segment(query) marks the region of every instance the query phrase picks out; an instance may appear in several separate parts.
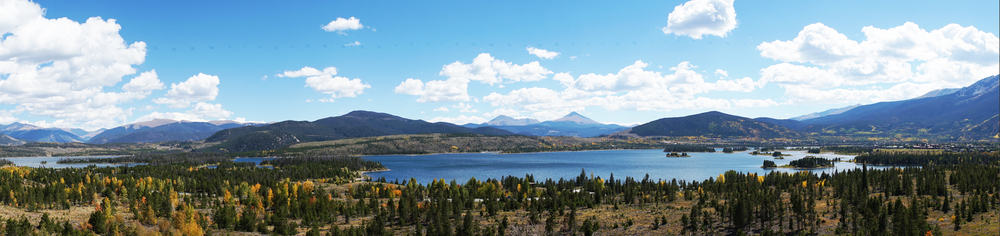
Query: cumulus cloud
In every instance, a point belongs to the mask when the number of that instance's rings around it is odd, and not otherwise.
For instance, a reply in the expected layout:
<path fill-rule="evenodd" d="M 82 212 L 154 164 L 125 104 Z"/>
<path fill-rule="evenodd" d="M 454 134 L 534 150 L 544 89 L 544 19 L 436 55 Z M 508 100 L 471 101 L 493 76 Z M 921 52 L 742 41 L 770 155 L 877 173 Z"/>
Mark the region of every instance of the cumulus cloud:
<path fill-rule="evenodd" d="M 795 38 L 761 43 L 757 48 L 762 56 L 780 62 L 761 69 L 761 83 L 776 83 L 784 88 L 788 97 L 798 101 L 840 101 L 846 103 L 865 103 L 912 98 L 935 89 L 965 86 L 984 77 L 996 74 L 1000 69 L 1000 39 L 994 34 L 978 30 L 971 26 L 965 27 L 952 23 L 939 29 L 928 31 L 911 22 L 907 22 L 902 25 L 886 29 L 869 26 L 862 28 L 865 40 L 854 41 L 836 30 L 821 23 L 815 23 L 804 27 Z"/>
<path fill-rule="evenodd" d="M 488 120 L 480 116 L 468 115 L 458 115 L 460 116 L 448 117 L 435 117 L 430 119 L 429 122 L 445 122 L 455 124 L 459 124 L 459 125 L 471 123 L 477 124 L 486 122 Z"/>
<path fill-rule="evenodd" d="M 347 18 L 339 17 L 323 26 L 322 27 L 323 30 L 329 32 L 335 32 L 343 34 L 347 31 L 352 30 L 358 30 L 364 27 L 358 18 L 351 16 L 353 17 Z"/>
<path fill-rule="evenodd" d="M 148 95 L 150 91 L 163 89 L 164 85 L 158 78 L 158 76 L 155 70 L 144 72 L 139 75 L 131 80 L 122 87 L 123 90 L 127 92 Z"/>
<path fill-rule="evenodd" d="M 472 98 L 468 94 L 468 85 L 472 80 L 491 85 L 506 83 L 541 80 L 553 73 L 542 66 L 536 61 L 519 65 L 497 59 L 486 53 L 482 53 L 476 56 L 471 63 L 463 63 L 458 61 L 445 65 L 438 74 L 447 78 L 443 80 L 432 80 L 425 82 L 419 79 L 408 78 L 402 82 L 393 90 L 397 93 L 418 96 L 417 102 L 468 101 Z"/>
<path fill-rule="evenodd" d="M 330 97 L 319 100 L 323 102 L 333 102 L 336 98 L 355 97 L 363 93 L 364 89 L 371 88 L 370 84 L 363 83 L 361 79 L 356 78 L 352 79 L 341 76 L 337 76 L 338 70 L 334 67 L 327 67 L 321 70 L 306 66 L 298 70 L 292 71 L 286 71 L 276 76 L 284 78 L 291 78 L 306 77 L 305 86 L 313 89 L 318 92 L 328 95 Z"/>
<path fill-rule="evenodd" d="M 469 101 L 470 97 L 467 90 L 468 84 L 467 80 L 454 79 L 444 80 L 432 80 L 425 83 L 418 79 L 408 78 L 394 89 L 394 93 L 418 96 L 417 101 L 420 102 L 458 101 Z"/>
<path fill-rule="evenodd" d="M 185 121 L 191 121 L 200 122 L 227 119 L 234 114 L 230 111 L 223 109 L 221 104 L 214 104 L 210 103 L 200 102 L 195 104 L 191 109 L 183 112 L 155 112 L 139 117 L 135 122 L 147 121 L 157 119 L 167 119 Z"/>
<path fill-rule="evenodd" d="M 527 47 L 526 50 L 527 50 L 529 54 L 536 56 L 542 59 L 553 59 L 556 57 L 560 54 L 559 52 L 551 51 L 543 49 L 532 47 Z"/>
<path fill-rule="evenodd" d="M 214 100 L 217 96 L 219 92 L 218 86 L 220 83 L 219 77 L 202 73 L 199 73 L 180 83 L 173 83 L 164 97 L 155 99 L 154 102 L 158 104 L 166 104 L 173 108 L 186 108 L 192 103 L 208 101 Z"/>
<path fill-rule="evenodd" d="M 486 53 L 481 53 L 474 58 L 472 62 L 468 64 L 456 61 L 443 67 L 439 74 L 450 79 L 454 79 L 470 81 L 478 81 L 492 85 L 503 82 L 505 79 L 511 82 L 530 81 L 537 81 L 543 79 L 552 72 L 541 66 L 539 62 L 535 61 L 525 64 L 519 65 L 497 59 Z"/>
<path fill-rule="evenodd" d="M 87 128 L 109 127 L 122 123 L 131 113 L 131 108 L 122 108 L 121 104 L 143 98 L 151 91 L 161 88 L 154 72 L 143 73 L 121 88 L 124 92 L 113 92 L 123 79 L 137 73 L 135 66 L 143 64 L 147 45 L 143 42 L 126 42 L 119 33 L 121 26 L 113 19 L 104 19 L 100 17 L 90 17 L 81 23 L 67 18 L 46 18 L 44 9 L 36 3 L 23 0 L 0 1 L 0 50 L 0 104 L 11 104 L 14 108 L 9 113 L 15 115 L 24 114 L 49 119 L 48 124 Z"/>
<path fill-rule="evenodd" d="M 696 39 L 700 39 L 705 35 L 712 35 L 720 37 L 725 37 L 727 33 L 731 31 L 737 27 L 736 12 L 734 6 L 734 0 L 691 0 L 675 7 L 673 11 L 668 15 L 668 24 L 661 30 L 666 34 L 671 34 L 687 36 Z"/>
<path fill-rule="evenodd" d="M 751 92 L 761 87 L 761 83 L 747 77 L 736 79 L 726 77 L 712 81 L 706 81 L 701 73 L 694 71 L 696 67 L 688 62 L 682 62 L 670 68 L 671 73 L 664 73 L 647 69 L 648 63 L 638 60 L 614 73 L 603 74 L 589 73 L 574 77 L 568 73 L 557 73 L 552 78 L 565 86 L 562 90 L 540 87 L 521 88 L 505 93 L 491 93 L 483 97 L 483 101 L 488 103 L 496 109 L 488 114 L 524 115 L 539 119 L 553 119 L 572 111 L 581 111 L 591 107 L 598 107 L 608 110 L 617 110 L 624 109 L 646 111 L 667 111 L 677 109 L 719 109 L 735 107 L 763 107 L 779 104 L 771 100 L 728 99 L 712 98 L 703 95 L 710 91 L 725 91 Z"/>

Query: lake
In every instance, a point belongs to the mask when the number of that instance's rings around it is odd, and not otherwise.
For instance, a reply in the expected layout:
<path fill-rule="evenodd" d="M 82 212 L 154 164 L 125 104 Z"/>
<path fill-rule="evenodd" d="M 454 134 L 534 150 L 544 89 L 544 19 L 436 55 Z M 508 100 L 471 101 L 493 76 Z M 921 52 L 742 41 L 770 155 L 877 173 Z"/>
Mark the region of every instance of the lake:
<path fill-rule="evenodd" d="M 131 166 L 144 165 L 147 163 L 58 163 L 59 160 L 66 159 L 101 159 L 117 157 L 118 156 L 55 156 L 53 157 L 14 157 L 0 158 L 11 161 L 16 166 L 39 168 L 82 168 L 90 166 L 101 167 Z M 259 166 L 262 162 L 272 158 L 262 157 L 238 157 L 233 159 L 234 162 L 239 163 L 252 163 L 255 165 Z M 261 167 L 273 168 L 269 166 L 263 166 Z"/>
<path fill-rule="evenodd" d="M 641 180 L 647 173 L 653 179 L 703 180 L 731 170 L 764 174 L 771 171 L 794 172 L 801 170 L 783 168 L 769 169 L 760 168 L 764 160 L 771 160 L 780 166 L 809 155 L 830 159 L 837 158 L 848 160 L 855 157 L 830 153 L 808 154 L 804 151 L 781 151 L 792 155 L 779 160 L 769 156 L 755 156 L 747 152 L 725 153 L 688 153 L 692 157 L 678 158 L 667 158 L 662 150 L 656 150 L 616 150 L 526 153 L 511 154 L 477 153 L 418 155 L 390 155 L 366 156 L 365 159 L 380 162 L 391 171 L 367 173 L 374 179 L 384 177 L 389 181 L 398 180 L 407 181 L 412 177 L 421 183 L 427 183 L 435 179 L 457 180 L 460 184 L 472 177 L 482 180 L 510 176 L 524 177 L 527 173 L 533 174 L 536 180 L 566 178 L 576 178 L 583 168 L 587 173 L 606 178 L 613 173 L 615 177 L 623 179 L 627 175 Z M 836 162 L 835 167 L 809 170 L 813 172 L 831 172 L 860 168 L 860 165 L 844 162 Z"/>
<path fill-rule="evenodd" d="M 145 163 L 58 163 L 59 160 L 64 159 L 100 159 L 118 157 L 116 156 L 55 156 L 51 157 L 13 157 L 1 158 L 12 162 L 15 166 L 19 166 L 39 168 L 82 168 L 90 166 L 102 167 L 123 166 L 130 166 L 141 165 Z"/>

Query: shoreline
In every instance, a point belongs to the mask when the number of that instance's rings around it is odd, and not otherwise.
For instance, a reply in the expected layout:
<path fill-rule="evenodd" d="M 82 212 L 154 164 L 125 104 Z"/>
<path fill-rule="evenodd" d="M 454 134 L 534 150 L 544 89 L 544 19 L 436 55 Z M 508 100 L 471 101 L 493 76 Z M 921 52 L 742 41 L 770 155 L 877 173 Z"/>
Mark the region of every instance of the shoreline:
<path fill-rule="evenodd" d="M 500 155 L 521 154 L 544 153 L 569 152 L 581 152 L 604 151 L 634 150 L 661 150 L 658 148 L 651 148 L 647 149 L 602 149 L 580 150 L 573 150 L 551 151 L 524 152 L 516 152 L 512 153 L 506 152 L 496 152 L 492 151 L 482 152 L 455 152 L 433 153 L 411 154 L 386 154 L 364 155 L 354 155 L 360 157 L 366 157 L 389 156 L 421 156 L 436 155 L 459 154 L 485 154 Z"/>

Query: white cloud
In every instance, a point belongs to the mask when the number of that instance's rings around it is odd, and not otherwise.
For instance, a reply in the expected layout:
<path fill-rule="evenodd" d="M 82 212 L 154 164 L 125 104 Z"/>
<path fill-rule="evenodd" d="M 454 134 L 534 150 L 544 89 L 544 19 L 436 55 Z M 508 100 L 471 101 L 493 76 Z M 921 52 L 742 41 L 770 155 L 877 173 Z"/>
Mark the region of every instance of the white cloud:
<path fill-rule="evenodd" d="M 15 107 L 8 112 L 13 115 L 25 114 L 38 117 L 49 124 L 86 128 L 110 127 L 124 122 L 133 109 L 120 108 L 121 104 L 143 98 L 156 88 L 155 73 L 141 75 L 121 89 L 125 92 L 110 92 L 105 89 L 115 89 L 124 78 L 137 72 L 134 66 L 144 63 L 146 48 L 145 42 L 126 42 L 119 33 L 121 27 L 115 20 L 92 17 L 81 23 L 67 18 L 49 19 L 44 16 L 44 10 L 36 3 L 20 0 L 0 1 L 0 83 L 0 104 L 10 104 Z"/>
<path fill-rule="evenodd" d="M 143 94 L 143 96 L 149 95 L 150 91 L 163 89 L 164 85 L 158 78 L 158 76 L 155 70 L 144 72 L 139 75 L 131 80 L 122 87 L 123 90 L 130 93 L 134 93 Z"/>
<path fill-rule="evenodd" d="M 526 50 L 527 50 L 529 54 L 536 56 L 542 59 L 553 59 L 556 57 L 560 54 L 559 52 L 551 51 L 543 49 L 532 47 L 527 47 Z"/>
<path fill-rule="evenodd" d="M 435 117 L 430 119 L 429 122 L 446 122 L 460 125 L 464 124 L 473 123 L 477 124 L 486 122 L 487 119 L 477 116 L 460 115 L 453 117 Z"/>
<path fill-rule="evenodd" d="M 1000 71 L 1000 39 L 995 35 L 975 28 L 949 24 L 939 29 L 928 31 L 911 22 L 907 22 L 899 26 L 885 29 L 868 26 L 862 29 L 866 39 L 858 42 L 819 22 L 806 26 L 792 40 L 764 42 L 757 47 L 763 57 L 780 61 L 761 70 L 761 83 L 776 83 L 784 88 L 788 97 L 801 102 L 835 101 L 853 104 L 912 98 L 935 89 L 961 87 Z"/>
<path fill-rule="evenodd" d="M 425 83 L 418 79 L 408 78 L 393 90 L 399 94 L 404 94 L 418 96 L 417 101 L 420 102 L 458 101 L 469 101 L 470 97 L 467 91 L 468 81 L 448 79 L 450 80 L 433 80 Z"/>
<path fill-rule="evenodd" d="M 358 41 L 356 41 L 349 43 L 343 45 L 346 47 L 356 47 L 361 45 L 362 44 Z"/>
<path fill-rule="evenodd" d="M 202 73 L 199 73 L 180 83 L 171 84 L 171 88 L 164 97 L 155 99 L 154 102 L 158 104 L 165 104 L 175 108 L 187 108 L 191 103 L 211 101 L 215 99 L 219 92 L 218 86 L 220 83 L 219 77 Z"/>
<path fill-rule="evenodd" d="M 452 108 L 464 113 L 475 113 L 479 111 L 477 110 L 470 104 L 462 102 L 463 103 L 458 103 L 452 106 Z"/>
<path fill-rule="evenodd" d="M 694 70 L 696 67 L 687 62 L 682 62 L 671 68 L 672 73 L 666 74 L 655 71 L 647 70 L 648 64 L 639 60 L 615 73 L 605 74 L 587 73 L 575 78 L 567 73 L 557 73 L 552 77 L 566 88 L 560 91 L 541 87 L 533 87 L 517 89 L 505 94 L 495 92 L 483 97 L 483 101 L 487 102 L 497 110 L 486 114 L 524 115 L 543 120 L 557 118 L 571 111 L 582 111 L 590 107 L 598 107 L 609 110 L 667 111 L 677 109 L 719 109 L 735 107 L 757 107 L 778 105 L 770 100 L 735 100 L 703 97 L 706 93 L 714 91 L 728 91 L 751 92 L 760 87 L 760 83 L 749 78 L 732 79 L 724 78 L 711 82 L 705 80 L 703 75 Z"/>
<path fill-rule="evenodd" d="M 233 115 L 233 113 L 222 108 L 221 104 L 214 104 L 202 102 L 194 104 L 193 108 L 183 112 L 153 112 L 138 118 L 135 122 L 147 121 L 157 119 L 165 119 L 201 122 L 215 120 L 221 120 L 226 119 Z"/>
<path fill-rule="evenodd" d="M 481 53 L 474 58 L 471 64 L 467 64 L 456 61 L 443 67 L 439 74 L 450 79 L 456 79 L 470 81 L 478 81 L 492 85 L 503 82 L 503 80 L 507 80 L 511 82 L 530 81 L 537 81 L 543 79 L 552 72 L 541 66 L 539 62 L 535 61 L 525 64 L 519 65 L 496 59 L 487 53 Z"/>
<path fill-rule="evenodd" d="M 696 39 L 700 39 L 705 35 L 712 35 L 725 38 L 726 34 L 737 27 L 736 12 L 734 6 L 734 0 L 691 0 L 675 7 L 673 11 L 668 15 L 668 25 L 661 30 L 666 34 L 671 34 L 687 36 Z"/>
<path fill-rule="evenodd" d="M 358 18 L 351 16 L 353 17 L 347 18 L 339 17 L 323 26 L 322 27 L 323 30 L 329 32 L 335 32 L 343 34 L 347 31 L 352 30 L 358 30 L 364 27 Z"/>
<path fill-rule="evenodd" d="M 276 76 L 284 78 L 306 77 L 305 85 L 321 93 L 329 95 L 330 98 L 320 99 L 321 102 L 333 102 L 335 98 L 356 97 L 363 93 L 364 89 L 371 88 L 370 84 L 363 83 L 361 79 L 356 78 L 352 79 L 340 76 L 336 76 L 338 72 L 335 67 L 327 67 L 322 70 L 320 70 L 307 66 L 295 71 L 286 71 Z"/>
<path fill-rule="evenodd" d="M 397 93 L 418 96 L 417 102 L 464 101 L 472 99 L 468 94 L 468 85 L 472 80 L 491 85 L 495 85 L 507 82 L 537 81 L 546 78 L 552 72 L 542 66 L 536 61 L 519 65 L 496 59 L 487 53 L 481 53 L 474 58 L 472 63 L 467 64 L 457 61 L 444 66 L 439 74 L 447 78 L 443 80 L 432 80 L 425 82 L 418 79 L 408 78 L 402 82 L 393 90 Z"/>
<path fill-rule="evenodd" d="M 727 71 L 725 70 L 720 69 L 716 69 L 714 73 L 716 75 L 722 77 L 727 77 L 729 76 Z"/>

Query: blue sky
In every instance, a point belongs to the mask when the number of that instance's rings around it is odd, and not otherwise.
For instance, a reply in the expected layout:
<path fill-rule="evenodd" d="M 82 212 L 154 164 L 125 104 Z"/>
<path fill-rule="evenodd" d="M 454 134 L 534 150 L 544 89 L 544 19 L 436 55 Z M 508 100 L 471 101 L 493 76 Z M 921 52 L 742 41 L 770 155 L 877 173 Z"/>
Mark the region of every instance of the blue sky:
<path fill-rule="evenodd" d="M 998 1 L 739 1 L 715 0 L 665 1 L 247 1 L 40 1 L 34 3 L 45 11 L 43 17 L 0 18 L 3 43 L 0 47 L 0 61 L 17 66 L 0 67 L 0 80 L 51 81 L 49 90 L 13 82 L 0 83 L 0 108 L 0 123 L 26 122 L 44 126 L 103 128 L 154 118 L 202 120 L 229 119 L 256 121 L 312 120 L 358 110 L 386 112 L 410 118 L 461 123 L 480 122 L 499 114 L 549 120 L 574 110 L 602 122 L 637 124 L 660 118 L 716 110 L 743 116 L 784 118 L 850 105 L 915 97 L 936 88 L 966 86 L 980 78 L 998 73 Z M 44 67 L 58 68 L 61 60 L 86 57 L 88 53 L 114 56 L 137 41 L 146 44 L 139 60 L 114 62 L 129 67 L 94 82 L 72 76 L 45 78 Z M 91 16 L 121 26 L 119 31 L 68 36 L 72 30 L 32 22 L 55 21 L 62 16 L 87 28 Z M 432 80 L 447 86 L 467 86 L 466 90 L 419 90 L 401 83 L 411 78 L 427 88 Z M 73 48 L 71 41 L 121 37 L 120 47 L 85 45 Z M 322 27 L 340 18 L 355 18 L 362 28 L 327 31 Z M 50 37 L 60 50 L 40 50 L 51 45 L 18 44 L 16 37 Z M 0 12 L 29 13 L 31 6 L 16 5 L 24 0 L 1 0 Z M 122 69 L 94 58 L 95 70 L 65 69 L 70 75 Z M 528 53 L 528 46 L 559 54 L 550 60 Z M 444 73 L 444 66 L 455 63 L 471 69 L 464 73 Z M 499 72 L 493 76 L 472 62 L 481 54 L 487 68 Z M 318 69 L 303 76 L 287 76 L 306 67 Z M 155 71 L 155 81 L 150 77 L 127 84 L 147 71 Z M 54 33 L 31 36 L 29 29 Z M 94 91 L 73 96 L 64 94 L 75 91 Z M 102 102 L 93 97 L 115 97 Z M 321 72 L 331 66 L 337 73 Z"/>

